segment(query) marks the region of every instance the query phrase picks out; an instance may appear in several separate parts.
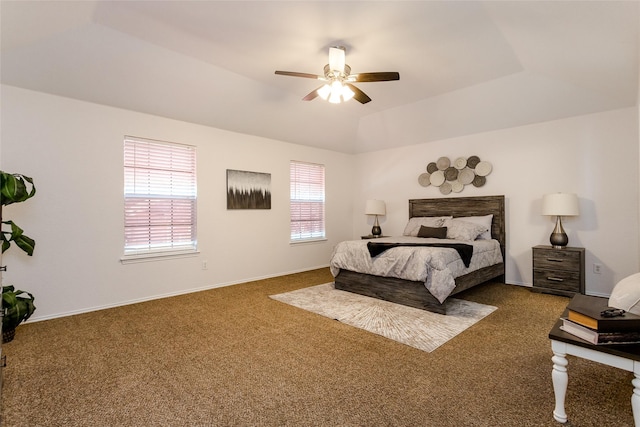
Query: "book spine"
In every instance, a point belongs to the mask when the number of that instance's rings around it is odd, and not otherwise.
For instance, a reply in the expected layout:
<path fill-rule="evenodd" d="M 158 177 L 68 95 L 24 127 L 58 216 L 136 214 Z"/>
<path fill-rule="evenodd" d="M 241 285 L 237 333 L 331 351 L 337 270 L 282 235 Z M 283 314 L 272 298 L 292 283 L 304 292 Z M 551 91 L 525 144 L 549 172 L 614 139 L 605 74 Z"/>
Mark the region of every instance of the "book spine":
<path fill-rule="evenodd" d="M 567 320 L 563 319 L 563 325 L 559 328 L 566 332 L 593 344 L 597 344 L 597 336 L 593 333 L 586 331 L 581 328 L 577 327 Z"/>
<path fill-rule="evenodd" d="M 578 312 L 569 309 L 569 319 L 572 321 L 589 328 L 596 330 L 603 333 L 625 333 L 627 332 L 640 334 L 640 320 L 636 319 L 626 319 L 622 317 L 614 319 L 596 319 Z"/>
<path fill-rule="evenodd" d="M 621 332 L 623 333 L 597 333 L 597 344 L 627 344 L 636 343 L 640 342 L 640 333 L 635 332 L 631 332 L 627 333 Z"/>
<path fill-rule="evenodd" d="M 561 329 L 568 333 L 578 337 L 593 344 L 625 344 L 640 343 L 640 331 L 626 332 L 601 333 L 574 322 L 566 318 L 562 318 L 563 323 Z"/>

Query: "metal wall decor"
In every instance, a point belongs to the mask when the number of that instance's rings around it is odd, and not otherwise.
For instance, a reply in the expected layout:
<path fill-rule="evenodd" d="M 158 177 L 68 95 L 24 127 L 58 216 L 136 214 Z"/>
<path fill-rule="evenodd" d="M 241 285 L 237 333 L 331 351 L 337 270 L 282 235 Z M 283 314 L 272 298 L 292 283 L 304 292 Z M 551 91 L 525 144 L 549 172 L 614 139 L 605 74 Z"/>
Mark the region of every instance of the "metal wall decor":
<path fill-rule="evenodd" d="M 452 192 L 457 193 L 461 192 L 467 184 L 476 187 L 482 187 L 486 182 L 486 176 L 490 174 L 492 170 L 491 162 L 481 161 L 479 157 L 474 155 L 467 158 L 462 157 L 456 158 L 452 163 L 448 157 L 441 157 L 435 162 L 430 162 L 426 168 L 427 172 L 419 175 L 418 180 L 419 184 L 424 187 L 432 186 L 439 187 L 440 192 L 445 195 Z"/>

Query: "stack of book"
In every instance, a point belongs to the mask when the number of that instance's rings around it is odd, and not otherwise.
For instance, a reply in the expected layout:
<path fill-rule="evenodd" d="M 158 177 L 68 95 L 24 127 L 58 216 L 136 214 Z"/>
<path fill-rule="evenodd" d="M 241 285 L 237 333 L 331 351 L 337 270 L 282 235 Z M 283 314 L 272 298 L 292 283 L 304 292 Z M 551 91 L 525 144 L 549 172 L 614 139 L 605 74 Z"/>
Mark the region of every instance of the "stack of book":
<path fill-rule="evenodd" d="M 576 294 L 567 306 L 567 316 L 563 317 L 561 329 L 588 342 L 598 345 L 603 344 L 635 344 L 640 343 L 640 316 L 625 312 L 623 316 L 605 317 L 600 314 L 605 310 L 610 309 L 607 298 L 598 297 Z"/>

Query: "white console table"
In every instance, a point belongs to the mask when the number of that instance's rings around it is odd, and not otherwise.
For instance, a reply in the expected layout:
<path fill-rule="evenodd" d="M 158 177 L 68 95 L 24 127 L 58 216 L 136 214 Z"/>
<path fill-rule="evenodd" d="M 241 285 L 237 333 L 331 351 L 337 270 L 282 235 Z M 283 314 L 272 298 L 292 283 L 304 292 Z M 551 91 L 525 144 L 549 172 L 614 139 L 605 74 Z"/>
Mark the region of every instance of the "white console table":
<path fill-rule="evenodd" d="M 566 355 L 571 355 L 635 373 L 632 382 L 634 388 L 631 397 L 632 408 L 635 426 L 640 427 L 640 345 L 594 345 L 565 332 L 560 329 L 561 322 L 559 319 L 549 334 L 552 350 L 554 354 L 552 358 L 553 365 L 552 378 L 555 396 L 555 407 L 553 414 L 554 419 L 561 423 L 567 422 L 567 415 L 565 411 L 565 397 L 568 384 L 567 362 Z"/>

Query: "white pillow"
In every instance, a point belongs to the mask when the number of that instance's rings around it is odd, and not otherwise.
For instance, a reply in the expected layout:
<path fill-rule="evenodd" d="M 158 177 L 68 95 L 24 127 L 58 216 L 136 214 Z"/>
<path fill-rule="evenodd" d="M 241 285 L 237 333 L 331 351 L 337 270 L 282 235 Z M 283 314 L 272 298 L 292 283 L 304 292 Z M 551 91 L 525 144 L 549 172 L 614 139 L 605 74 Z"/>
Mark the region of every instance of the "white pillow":
<path fill-rule="evenodd" d="M 455 219 L 482 225 L 488 230 L 477 237 L 478 240 L 491 240 L 491 230 L 492 224 L 493 214 L 488 214 L 490 215 L 482 216 L 457 217 Z"/>
<path fill-rule="evenodd" d="M 640 315 L 640 273 L 636 273 L 623 279 L 616 284 L 610 296 L 608 304 L 611 307 L 621 309 L 634 314 Z"/>
<path fill-rule="evenodd" d="M 471 241 L 475 240 L 483 233 L 487 231 L 487 228 L 481 225 L 457 219 L 448 219 L 444 221 L 443 227 L 447 227 L 447 239 Z"/>
<path fill-rule="evenodd" d="M 417 237 L 419 231 L 421 226 L 432 227 L 441 227 L 443 223 L 446 219 L 451 219 L 453 216 L 443 216 L 439 217 L 416 217 L 410 218 L 404 230 L 403 235 Z"/>

